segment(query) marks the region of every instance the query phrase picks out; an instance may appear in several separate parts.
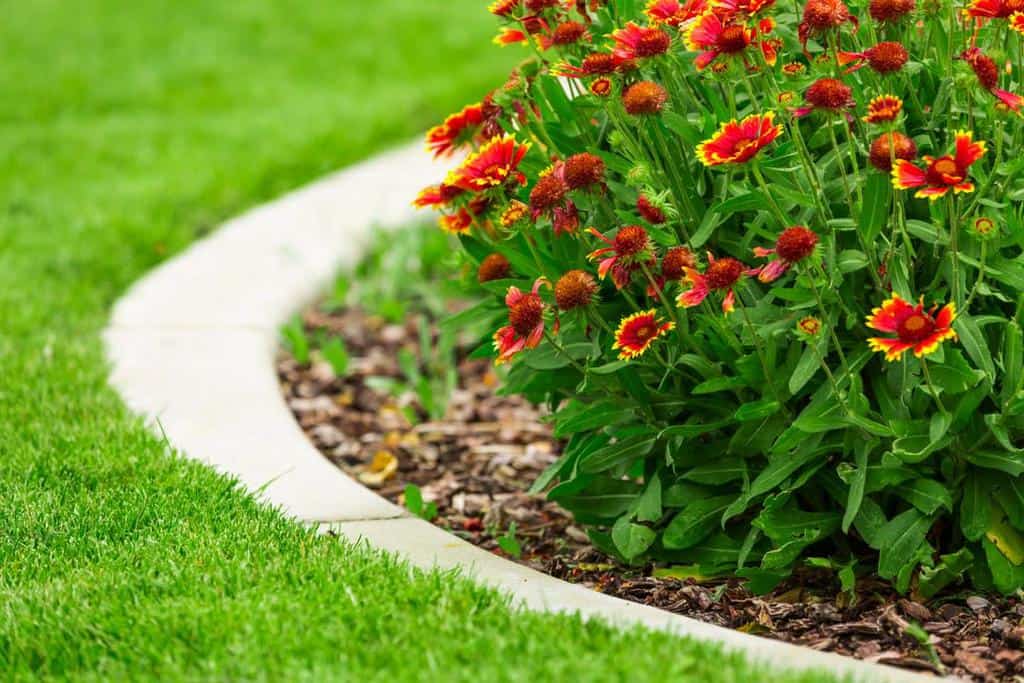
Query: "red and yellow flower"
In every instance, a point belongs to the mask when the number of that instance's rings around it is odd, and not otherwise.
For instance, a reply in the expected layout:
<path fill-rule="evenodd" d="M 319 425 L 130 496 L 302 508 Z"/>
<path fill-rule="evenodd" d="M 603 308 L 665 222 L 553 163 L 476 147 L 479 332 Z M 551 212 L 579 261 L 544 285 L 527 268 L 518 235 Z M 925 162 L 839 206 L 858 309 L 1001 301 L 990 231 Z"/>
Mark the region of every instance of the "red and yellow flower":
<path fill-rule="evenodd" d="M 1024 12 L 1024 0 L 973 0 L 968 6 L 965 11 L 967 15 L 974 18 L 983 20 L 996 19 L 1008 19 L 1017 13 Z"/>
<path fill-rule="evenodd" d="M 649 58 L 665 54 L 671 46 L 671 37 L 668 33 L 657 27 L 642 27 L 633 22 L 628 22 L 625 27 L 614 31 L 611 36 L 615 43 L 612 54 L 620 61 L 630 61 Z"/>
<path fill-rule="evenodd" d="M 776 4 L 776 0 L 713 0 L 713 10 L 724 17 L 731 17 L 742 16 L 751 17 L 770 8 Z"/>
<path fill-rule="evenodd" d="M 999 70 L 994 60 L 981 52 L 979 48 L 973 47 L 959 55 L 971 66 L 983 88 L 987 90 L 1000 101 L 1015 112 L 1020 110 L 1024 104 L 1024 97 L 999 88 L 998 86 Z"/>
<path fill-rule="evenodd" d="M 439 225 L 442 230 L 451 234 L 468 234 L 473 226 L 474 218 L 472 214 L 465 208 L 459 208 L 455 213 L 442 215 L 439 219 Z"/>
<path fill-rule="evenodd" d="M 677 28 L 684 26 L 705 12 L 709 7 L 708 0 L 687 0 L 683 3 L 678 0 L 650 0 L 645 10 L 648 19 L 654 24 L 664 24 Z"/>
<path fill-rule="evenodd" d="M 609 53 L 598 52 L 587 55 L 578 66 L 564 62 L 553 68 L 554 75 L 569 78 L 582 78 L 594 76 L 605 76 L 615 73 L 624 63 L 613 54 Z"/>
<path fill-rule="evenodd" d="M 503 47 L 511 45 L 521 44 L 529 42 L 529 37 L 527 33 L 522 30 L 510 27 L 502 27 L 497 36 L 493 39 L 493 43 Z"/>
<path fill-rule="evenodd" d="M 782 125 L 774 123 L 774 111 L 763 114 L 755 114 L 748 116 L 741 121 L 734 120 L 724 123 L 713 137 L 697 146 L 697 156 L 705 166 L 709 167 L 733 163 L 744 163 L 753 158 L 759 151 L 778 138 L 782 131 Z"/>
<path fill-rule="evenodd" d="M 813 255 L 819 242 L 819 238 L 817 234 L 803 226 L 792 226 L 781 233 L 774 248 L 768 249 L 757 247 L 752 251 L 757 258 L 776 257 L 766 265 L 756 270 L 759 281 L 770 284 L 782 276 L 795 264 Z"/>
<path fill-rule="evenodd" d="M 677 297 L 677 306 L 689 308 L 702 304 L 712 291 L 722 291 L 726 292 L 721 305 L 724 313 L 728 315 L 734 311 L 735 305 L 735 297 L 734 286 L 739 282 L 743 275 L 752 273 L 741 262 L 736 259 L 729 257 L 717 259 L 709 252 L 708 257 L 708 265 L 703 274 L 699 273 L 695 268 L 685 268 L 686 278 L 691 287 Z"/>
<path fill-rule="evenodd" d="M 588 260 L 599 261 L 598 276 L 603 279 L 610 273 L 616 287 L 621 290 L 629 285 L 634 272 L 646 264 L 652 267 L 656 264 L 649 235 L 643 227 L 638 225 L 628 225 L 620 228 L 614 239 L 610 239 L 594 228 L 587 230 L 590 234 L 605 242 L 608 246 L 595 250 L 588 255 Z"/>
<path fill-rule="evenodd" d="M 852 88 L 836 78 L 820 78 L 809 86 L 804 95 L 805 105 L 794 110 L 794 116 L 801 117 L 817 110 L 828 112 L 839 112 L 852 107 L 856 104 L 852 97 Z"/>
<path fill-rule="evenodd" d="M 909 53 L 901 43 L 893 41 L 885 41 L 860 52 L 850 52 L 840 51 L 836 57 L 840 65 L 851 65 L 845 72 L 850 73 L 866 66 L 870 67 L 879 74 L 887 74 L 897 72 L 909 61 Z"/>
<path fill-rule="evenodd" d="M 426 141 L 428 150 L 434 153 L 435 158 L 451 155 L 456 149 L 466 146 L 471 143 L 483 124 L 485 116 L 483 103 L 467 105 L 461 111 L 451 115 L 441 124 L 428 131 Z"/>
<path fill-rule="evenodd" d="M 510 361 L 523 350 L 536 348 L 542 339 L 545 331 L 544 313 L 545 305 L 538 292 L 541 286 L 551 286 L 545 278 L 537 278 L 530 293 L 525 293 L 514 286 L 508 288 L 505 300 L 508 311 L 509 324 L 499 329 L 494 335 L 494 347 L 499 353 L 496 363 L 500 364 Z"/>
<path fill-rule="evenodd" d="M 691 51 L 700 52 L 695 61 L 695 66 L 702 71 L 720 57 L 742 55 L 752 44 L 759 46 L 767 63 L 772 65 L 776 62 L 777 54 L 775 43 L 769 40 L 758 40 L 759 36 L 769 34 L 775 25 L 771 19 L 762 20 L 756 28 L 733 22 L 731 18 L 724 18 L 717 12 L 712 10 L 705 13 L 695 20 L 685 35 L 686 46 Z"/>
<path fill-rule="evenodd" d="M 644 354 L 654 341 L 664 334 L 674 329 L 674 323 L 659 321 L 656 310 L 652 310 L 638 312 L 623 318 L 615 334 L 615 341 L 612 348 L 619 351 L 619 360 L 632 360 Z"/>
<path fill-rule="evenodd" d="M 1021 35 L 1024 35 L 1024 12 L 1020 12 L 1018 11 L 1009 17 L 1009 24 L 1011 29 Z"/>
<path fill-rule="evenodd" d="M 452 171 L 445 183 L 470 192 L 480 192 L 501 186 L 510 181 L 525 185 L 526 177 L 516 170 L 530 148 L 530 143 L 519 144 L 512 135 L 496 136 L 481 147 L 478 151 L 467 158 L 459 167 Z"/>
<path fill-rule="evenodd" d="M 913 140 L 899 131 L 884 133 L 874 140 L 869 149 L 869 163 L 878 170 L 888 173 L 892 171 L 894 163 L 898 160 L 909 161 L 917 157 L 917 147 Z"/>
<path fill-rule="evenodd" d="M 896 119 L 902 110 L 903 106 L 903 102 L 900 98 L 893 95 L 882 95 L 872 99 L 868 106 L 868 113 L 861 120 L 866 123 L 879 123 L 892 121 Z"/>
<path fill-rule="evenodd" d="M 417 208 L 432 208 L 437 209 L 447 207 L 457 198 L 466 192 L 460 188 L 442 183 L 430 186 L 421 191 L 412 204 Z"/>
<path fill-rule="evenodd" d="M 806 53 L 806 44 L 812 36 L 838 28 L 848 22 L 852 24 L 855 32 L 860 24 L 842 0 L 808 0 L 802 15 L 802 20 L 798 27 L 798 38 Z"/>
<path fill-rule="evenodd" d="M 986 147 L 984 141 L 974 142 L 972 132 L 959 131 L 955 135 L 955 153 L 937 158 L 929 156 L 922 157 L 928 166 L 922 168 L 907 160 L 897 160 L 892 169 L 892 183 L 895 188 L 905 190 L 919 188 L 914 197 L 935 200 L 945 195 L 951 190 L 956 193 L 974 192 L 975 184 L 968 178 L 969 168 L 986 154 Z"/>
<path fill-rule="evenodd" d="M 921 357 L 935 352 L 943 341 L 957 339 L 957 334 L 951 327 L 957 315 L 955 304 L 949 303 L 936 313 L 937 305 L 926 311 L 923 296 L 916 306 L 913 306 L 894 293 L 881 307 L 875 308 L 867 320 L 867 326 L 872 329 L 896 336 L 870 338 L 868 342 L 872 350 L 885 353 L 886 360 L 891 362 L 900 359 L 906 351 L 912 350 L 915 357 Z"/>
<path fill-rule="evenodd" d="M 521 6 L 521 0 L 497 0 L 488 6 L 488 11 L 497 16 L 507 18 Z"/>

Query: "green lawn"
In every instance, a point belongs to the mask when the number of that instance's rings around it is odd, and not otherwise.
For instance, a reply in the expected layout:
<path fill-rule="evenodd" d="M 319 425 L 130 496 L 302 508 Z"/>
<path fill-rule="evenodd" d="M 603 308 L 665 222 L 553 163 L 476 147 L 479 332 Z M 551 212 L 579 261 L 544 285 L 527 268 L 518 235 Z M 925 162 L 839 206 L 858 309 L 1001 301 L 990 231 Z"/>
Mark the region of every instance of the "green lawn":
<path fill-rule="evenodd" d="M 449 575 L 414 573 L 385 556 L 313 535 L 258 506 L 223 478 L 174 456 L 126 413 L 107 383 L 99 335 L 112 302 L 135 278 L 236 212 L 409 136 L 500 80 L 516 54 L 488 47 L 492 24 L 480 0 L 289 3 L 281 0 L 142 2 L 36 0 L 7 5 L 0 31 L 5 56 L 0 62 L 0 208 L 0 665 L 4 678 L 139 679 L 546 680 L 651 678 L 719 682 L 766 679 L 706 649 L 656 634 L 624 633 L 567 619 L 514 613 L 501 597 Z"/>

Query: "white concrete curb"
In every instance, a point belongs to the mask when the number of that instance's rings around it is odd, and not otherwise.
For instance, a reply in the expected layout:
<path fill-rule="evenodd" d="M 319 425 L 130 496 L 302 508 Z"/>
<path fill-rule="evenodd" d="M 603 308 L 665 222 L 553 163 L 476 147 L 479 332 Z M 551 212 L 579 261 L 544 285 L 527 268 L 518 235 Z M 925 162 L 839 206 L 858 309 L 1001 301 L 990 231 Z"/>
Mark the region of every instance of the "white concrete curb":
<path fill-rule="evenodd" d="M 933 680 L 937 679 L 752 636 L 611 597 L 569 584 L 497 557 L 417 519 L 353 481 L 327 462 L 305 437 L 281 397 L 273 364 L 279 326 L 302 305 L 322 291 L 342 265 L 353 262 L 374 226 L 397 226 L 414 218 L 409 202 L 419 189 L 444 176 L 442 170 L 416 145 L 387 153 L 240 216 L 141 280 L 118 302 L 104 336 L 113 368 L 110 380 L 131 409 L 154 420 L 153 429 L 163 429 L 174 446 L 190 456 L 238 477 L 246 487 L 288 515 L 401 554 L 420 567 L 462 568 L 478 580 L 507 591 L 529 609 L 578 613 L 624 626 L 640 625 L 720 643 L 771 667 L 824 670 L 871 683 Z"/>

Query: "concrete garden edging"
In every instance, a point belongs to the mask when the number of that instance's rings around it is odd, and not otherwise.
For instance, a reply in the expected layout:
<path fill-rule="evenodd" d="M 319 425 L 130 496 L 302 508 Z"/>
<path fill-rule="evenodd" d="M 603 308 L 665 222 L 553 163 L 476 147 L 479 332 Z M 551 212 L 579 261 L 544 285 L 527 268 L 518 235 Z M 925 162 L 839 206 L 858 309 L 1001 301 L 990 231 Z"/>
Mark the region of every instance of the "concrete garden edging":
<path fill-rule="evenodd" d="M 717 643 L 745 654 L 768 668 L 823 670 L 867 683 L 932 681 L 936 678 L 753 636 L 597 593 L 499 558 L 415 517 L 360 485 L 324 459 L 302 432 L 280 394 L 274 364 L 279 327 L 289 316 L 324 290 L 340 268 L 355 261 L 374 226 L 398 226 L 415 219 L 409 198 L 445 173 L 417 144 L 390 151 L 239 216 L 135 284 L 116 304 L 104 336 L 112 369 L 110 381 L 133 411 L 144 416 L 183 453 L 238 478 L 255 495 L 289 516 L 396 553 L 420 567 L 460 568 L 477 580 L 510 593 L 517 602 L 532 610 L 576 613 L 624 627 L 644 626 Z"/>

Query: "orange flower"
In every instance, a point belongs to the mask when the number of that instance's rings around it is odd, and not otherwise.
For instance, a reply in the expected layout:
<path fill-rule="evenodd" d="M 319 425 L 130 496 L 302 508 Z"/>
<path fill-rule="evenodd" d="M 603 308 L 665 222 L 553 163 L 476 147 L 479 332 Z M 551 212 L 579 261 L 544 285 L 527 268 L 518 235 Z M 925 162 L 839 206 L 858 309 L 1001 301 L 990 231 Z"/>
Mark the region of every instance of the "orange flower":
<path fill-rule="evenodd" d="M 453 200 L 465 192 L 462 189 L 442 183 L 430 186 L 421 191 L 412 204 L 417 208 L 441 208 L 450 205 Z"/>
<path fill-rule="evenodd" d="M 917 147 L 913 140 L 901 132 L 896 131 L 888 133 L 884 133 L 874 140 L 869 149 L 869 163 L 877 169 L 887 173 L 891 172 L 895 160 L 911 160 L 917 157 Z"/>
<path fill-rule="evenodd" d="M 740 121 L 733 120 L 722 125 L 712 138 L 700 144 L 697 149 L 697 154 L 703 164 L 708 167 L 731 163 L 743 163 L 750 160 L 763 148 L 775 140 L 782 133 L 782 124 L 774 124 L 774 112 L 769 112 L 763 115 L 753 114 Z"/>
<path fill-rule="evenodd" d="M 993 19 L 1004 19 L 1011 18 L 1015 14 L 1024 11 L 1024 0 L 973 0 L 969 5 L 965 11 L 968 16 L 975 18 L 984 20 Z"/>
<path fill-rule="evenodd" d="M 426 139 L 428 150 L 433 152 L 435 158 L 451 155 L 455 150 L 470 143 L 484 122 L 484 108 L 482 104 L 478 103 L 469 105 L 459 112 L 451 115 L 441 124 L 429 130 Z"/>
<path fill-rule="evenodd" d="M 508 288 L 505 301 L 508 311 L 509 324 L 499 329 L 494 335 L 494 347 L 500 353 L 495 363 L 500 364 L 510 361 L 523 350 L 537 348 L 544 334 L 544 303 L 538 293 L 541 286 L 550 286 L 546 278 L 537 278 L 530 293 L 524 293 L 514 286 Z"/>
<path fill-rule="evenodd" d="M 703 275 L 693 268 L 685 268 L 686 278 L 690 284 L 690 289 L 677 296 L 677 305 L 681 307 L 690 308 L 701 304 L 712 291 L 726 291 L 722 304 L 722 309 L 725 314 L 731 314 L 735 307 L 735 296 L 734 287 L 744 274 L 751 274 L 756 271 L 748 271 L 742 263 L 735 259 L 728 257 L 716 260 L 712 254 L 708 252 L 708 265 Z"/>
<path fill-rule="evenodd" d="M 880 23 L 897 21 L 912 11 L 913 11 L 916 5 L 916 0 L 871 0 L 869 4 L 869 14 L 876 21 Z"/>
<path fill-rule="evenodd" d="M 656 27 L 641 27 L 633 22 L 629 22 L 626 26 L 613 32 L 611 36 L 615 43 L 613 54 L 618 60 L 634 60 L 648 58 L 664 54 L 668 51 L 671 44 L 671 38 L 668 33 Z"/>
<path fill-rule="evenodd" d="M 554 75 L 570 78 L 582 78 L 592 76 L 606 76 L 617 71 L 623 62 L 611 53 L 598 53 L 588 54 L 577 67 L 568 63 L 559 64 L 553 70 Z"/>
<path fill-rule="evenodd" d="M 795 109 L 793 112 L 795 117 L 802 117 L 816 110 L 823 110 L 827 112 L 837 112 L 852 107 L 855 103 L 852 97 L 852 88 L 838 79 L 832 78 L 821 78 L 811 84 L 805 93 L 805 106 Z"/>
<path fill-rule="evenodd" d="M 656 264 L 649 235 L 642 226 L 628 225 L 620 228 L 614 239 L 610 239 L 592 227 L 587 232 L 603 241 L 609 246 L 595 250 L 588 255 L 589 260 L 600 260 L 598 271 L 599 276 L 602 280 L 610 273 L 616 287 L 620 290 L 629 285 L 634 271 L 640 269 L 645 262 L 650 268 Z"/>
<path fill-rule="evenodd" d="M 524 185 L 527 179 L 517 169 L 530 147 L 529 143 L 520 144 L 510 135 L 495 137 L 481 147 L 479 151 L 467 158 L 460 166 L 450 173 L 446 183 L 470 192 L 479 192 L 504 185 L 509 179 Z"/>
<path fill-rule="evenodd" d="M 520 7 L 521 3 L 521 0 L 497 0 L 488 7 L 488 11 L 497 16 L 502 17 L 507 17 Z"/>
<path fill-rule="evenodd" d="M 685 35 L 686 46 L 690 51 L 700 52 L 695 61 L 695 65 L 699 71 L 705 69 L 721 56 L 739 55 L 746 51 L 748 47 L 756 43 L 762 51 L 768 64 L 774 64 L 777 56 L 774 44 L 767 40 L 757 41 L 759 35 L 770 33 L 773 28 L 773 23 L 770 19 L 761 21 L 757 29 L 734 23 L 728 18 L 723 19 L 716 11 L 707 11 L 694 22 Z"/>
<path fill-rule="evenodd" d="M 529 42 L 529 36 L 523 31 L 508 27 L 503 27 L 492 42 L 497 45 L 504 47 L 510 45 L 521 44 Z"/>
<path fill-rule="evenodd" d="M 1020 12 L 1018 11 L 1011 15 L 1009 19 L 1009 24 L 1011 29 L 1019 34 L 1024 35 L 1024 12 Z"/>
<path fill-rule="evenodd" d="M 764 283 L 770 283 L 776 280 L 787 272 L 793 264 L 800 262 L 814 253 L 819 241 L 818 235 L 812 231 L 802 226 L 793 226 L 783 231 L 777 240 L 775 248 L 771 249 L 756 247 L 753 251 L 756 258 L 777 257 L 757 271 L 759 280 Z"/>
<path fill-rule="evenodd" d="M 883 332 L 896 335 L 895 337 L 875 337 L 868 340 L 869 345 L 873 351 L 884 352 L 887 361 L 897 361 L 907 350 L 913 350 L 914 355 L 919 358 L 935 352 L 943 341 L 958 338 L 951 326 L 957 315 L 955 304 L 949 303 L 935 314 L 937 306 L 933 306 L 928 312 L 924 310 L 923 296 L 917 306 L 912 306 L 894 293 L 881 307 L 875 308 L 867 320 L 867 327 Z"/>
<path fill-rule="evenodd" d="M 688 23 L 702 14 L 709 6 L 708 0 L 688 0 L 684 3 L 677 0 L 649 0 L 645 12 L 652 24 L 662 23 L 674 27 L 679 27 Z"/>
<path fill-rule="evenodd" d="M 899 71 L 909 59 L 909 54 L 906 49 L 901 43 L 892 41 L 878 43 L 878 44 L 861 52 L 848 52 L 840 51 L 836 57 L 840 65 L 853 64 L 845 72 L 850 73 L 866 66 L 870 66 L 873 70 L 880 74 L 886 74 Z"/>
<path fill-rule="evenodd" d="M 866 123 L 878 123 L 891 121 L 895 120 L 902 110 L 903 105 L 903 101 L 899 98 L 893 95 L 882 95 L 872 99 L 868 106 L 868 114 L 861 119 Z"/>
<path fill-rule="evenodd" d="M 612 348 L 619 351 L 619 360 L 631 360 L 643 355 L 653 342 L 665 333 L 674 329 L 674 323 L 668 322 L 659 322 L 656 309 L 638 312 L 622 319 L 615 335 L 615 341 Z"/>
<path fill-rule="evenodd" d="M 985 155 L 987 149 L 984 142 L 973 142 L 973 133 L 961 131 L 955 134 L 955 154 L 936 158 L 929 156 L 922 157 L 928 166 L 923 169 L 907 160 L 897 160 L 892 170 L 892 183 L 895 188 L 904 190 L 919 188 L 914 197 L 935 200 L 946 195 L 951 189 L 956 193 L 973 192 L 976 186 L 968 178 L 969 167 Z"/>
<path fill-rule="evenodd" d="M 857 19 L 851 15 L 847 6 L 840 0 L 808 0 L 802 15 L 802 20 L 798 27 L 798 37 L 806 52 L 806 44 L 811 36 L 837 28 L 848 22 L 852 24 L 855 32 L 859 25 Z"/>
<path fill-rule="evenodd" d="M 464 208 L 460 208 L 454 214 L 442 215 L 439 219 L 439 226 L 446 232 L 453 234 L 469 234 L 474 221 L 472 214 Z"/>

